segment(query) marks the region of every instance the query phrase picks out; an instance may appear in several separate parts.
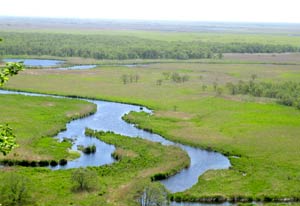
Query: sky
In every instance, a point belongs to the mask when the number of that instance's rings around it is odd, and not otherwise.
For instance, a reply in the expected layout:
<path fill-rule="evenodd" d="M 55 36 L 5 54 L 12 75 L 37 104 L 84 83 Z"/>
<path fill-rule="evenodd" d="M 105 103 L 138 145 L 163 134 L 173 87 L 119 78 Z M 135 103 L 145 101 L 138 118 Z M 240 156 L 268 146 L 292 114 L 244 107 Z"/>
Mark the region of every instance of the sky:
<path fill-rule="evenodd" d="M 170 20 L 193 21 L 252 22 L 281 22 L 300 23 L 300 0 L 1 0 L 0 5 L 0 16 L 19 16 L 42 17 L 48 17 L 87 18 L 112 19 L 155 20 Z"/>

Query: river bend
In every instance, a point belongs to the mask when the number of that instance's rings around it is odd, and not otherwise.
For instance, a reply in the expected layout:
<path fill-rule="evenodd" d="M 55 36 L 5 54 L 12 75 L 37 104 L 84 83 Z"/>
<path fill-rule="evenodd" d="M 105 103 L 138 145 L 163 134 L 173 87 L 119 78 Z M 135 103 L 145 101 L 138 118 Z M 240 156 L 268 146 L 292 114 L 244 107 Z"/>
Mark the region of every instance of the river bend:
<path fill-rule="evenodd" d="M 221 154 L 216 152 L 208 151 L 173 142 L 166 139 L 159 135 L 148 132 L 137 128 L 133 125 L 125 122 L 121 117 L 132 111 L 140 111 L 141 107 L 133 105 L 111 102 L 85 99 L 81 99 L 93 103 L 97 105 L 97 109 L 96 113 L 84 118 L 75 120 L 68 123 L 66 131 L 60 132 L 56 137 L 61 140 L 65 137 L 70 138 L 74 141 L 74 143 L 71 149 L 77 151 L 77 145 L 83 145 L 85 146 L 95 144 L 97 148 L 96 153 L 88 155 L 84 154 L 80 150 L 81 156 L 73 161 L 69 161 L 67 165 L 55 167 L 51 169 L 64 169 L 91 166 L 99 166 L 112 163 L 115 161 L 111 156 L 116 147 L 105 143 L 95 138 L 87 137 L 84 135 L 86 127 L 96 130 L 111 131 L 115 133 L 131 137 L 138 137 L 152 141 L 159 142 L 164 145 L 175 145 L 181 148 L 187 152 L 191 161 L 190 167 L 182 170 L 175 175 L 165 180 L 161 181 L 170 192 L 179 192 L 188 189 L 197 183 L 199 176 L 208 170 L 217 169 L 226 169 L 230 167 L 230 162 L 228 158 Z M 14 94 L 36 96 L 51 96 L 57 98 L 67 98 L 67 97 L 47 95 L 42 94 L 8 91 L 0 90 L 0 94 Z M 144 107 L 142 107 L 142 110 L 150 114 L 152 111 Z"/>

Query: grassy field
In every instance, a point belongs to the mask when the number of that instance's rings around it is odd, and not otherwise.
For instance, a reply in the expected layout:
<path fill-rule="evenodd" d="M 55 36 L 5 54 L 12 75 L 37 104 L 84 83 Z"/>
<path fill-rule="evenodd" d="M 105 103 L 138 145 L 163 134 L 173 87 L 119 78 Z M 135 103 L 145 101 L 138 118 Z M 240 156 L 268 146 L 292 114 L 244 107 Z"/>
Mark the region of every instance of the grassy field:
<path fill-rule="evenodd" d="M 51 56 L 43 55 L 39 56 L 35 55 L 27 56 L 29 55 L 6 55 L 1 58 L 7 58 L 28 59 L 45 59 L 66 60 L 62 66 L 63 67 L 78 65 L 91 64 L 95 64 L 99 66 L 115 66 L 134 65 L 144 67 L 149 64 L 170 64 L 170 63 L 182 65 L 189 64 L 236 64 L 260 64 L 291 65 L 300 65 L 300 53 L 282 53 L 260 54 L 252 54 L 230 53 L 226 53 L 222 59 L 192 59 L 186 60 L 164 59 L 147 59 L 149 60 L 141 59 L 117 60 L 106 60 L 108 59 L 100 60 L 90 58 L 74 57 L 67 57 L 69 58 Z M 0 67 L 5 63 L 0 61 Z M 44 67 L 39 69 L 45 69 Z"/>
<path fill-rule="evenodd" d="M 300 116 L 300 111 L 292 107 L 277 105 L 274 100 L 266 98 L 258 98 L 247 96 L 230 96 L 225 86 L 227 82 L 237 82 L 241 80 L 249 80 L 252 74 L 256 74 L 259 78 L 255 81 L 299 81 L 294 75 L 300 75 L 299 67 L 295 65 L 249 64 L 232 64 L 164 63 L 133 68 L 104 66 L 95 69 L 83 71 L 27 70 L 14 78 L 7 84 L 7 88 L 47 93 L 67 95 L 73 95 L 146 105 L 155 110 L 154 116 L 146 116 L 142 113 L 131 114 L 125 118 L 133 122 L 138 123 L 140 127 L 149 128 L 169 139 L 195 146 L 219 151 L 230 156 L 232 166 L 230 170 L 209 171 L 199 178 L 199 182 L 189 190 L 173 196 L 179 200 L 200 200 L 208 196 L 221 196 L 229 199 L 242 198 L 260 200 L 281 200 L 285 198 L 300 198 L 299 188 L 300 178 L 299 168 L 300 162 L 299 154 Z M 165 79 L 165 74 L 175 72 L 181 75 L 189 75 L 189 80 L 183 83 L 177 83 Z M 123 74 L 140 76 L 138 82 L 123 84 L 121 78 Z M 221 93 L 214 92 L 213 84 L 222 89 Z M 161 79 L 161 85 L 156 84 Z M 203 90 L 203 84 L 207 87 Z"/>
<path fill-rule="evenodd" d="M 169 41 L 169 42 L 176 41 L 190 42 L 195 41 L 211 42 L 220 43 L 231 43 L 235 42 L 246 43 L 259 43 L 263 42 L 266 44 L 294 45 L 299 46 L 300 37 L 296 35 L 291 36 L 289 31 L 285 33 L 270 33 L 266 34 L 258 33 L 229 32 L 222 33 L 204 32 L 178 32 L 156 31 L 120 30 L 101 30 L 89 29 L 58 29 L 60 28 L 54 29 L 27 29 L 23 27 L 19 29 L 11 29 L 7 28 L 6 31 L 13 32 L 24 32 L 45 33 L 70 34 L 75 34 L 82 35 L 80 34 L 91 35 L 98 35 L 121 36 L 127 36 L 150 40 Z"/>
<path fill-rule="evenodd" d="M 257 62 L 271 63 L 278 64 L 298 64 L 300 61 L 300 54 L 298 53 L 286 53 L 280 54 L 276 53 L 278 54 L 224 54 L 224 61 L 249 62 L 247 63 L 254 62 L 254 63 Z"/>
<path fill-rule="evenodd" d="M 45 206 L 56 205 L 60 206 L 71 205 L 79 206 L 104 205 L 116 205 L 120 206 L 137 205 L 137 199 L 144 188 L 144 184 L 149 184 L 152 176 L 159 173 L 172 174 L 189 165 L 189 158 L 183 151 L 175 147 L 166 147 L 159 144 L 136 138 L 130 138 L 109 133 L 107 134 L 90 132 L 88 133 L 110 144 L 114 144 L 117 148 L 114 155 L 119 157 L 119 161 L 111 165 L 89 168 L 95 172 L 97 176 L 92 180 L 96 183 L 91 191 L 73 192 L 73 184 L 71 181 L 71 174 L 76 169 L 52 171 L 44 168 L 28 168 L 22 167 L 0 168 L 0 180 L 7 174 L 12 173 L 23 175 L 31 180 L 27 183 L 30 190 L 31 201 L 30 205 L 41 205 Z M 1 193 L 0 195 L 0 204 L 1 202 Z"/>
<path fill-rule="evenodd" d="M 72 192 L 71 174 L 75 170 L 66 170 L 54 171 L 44 168 L 8 167 L 0 168 L 0 179 L 11 173 L 24 175 L 31 181 L 27 182 L 30 189 L 31 200 L 30 205 L 100 205 L 136 205 L 135 199 L 139 192 L 143 190 L 143 185 L 150 182 L 150 177 L 158 173 L 173 174 L 179 170 L 189 165 L 189 158 L 184 152 L 177 148 L 173 147 L 165 147 L 159 144 L 153 143 L 140 139 L 134 139 L 112 134 L 97 134 L 90 132 L 91 135 L 96 136 L 102 140 L 117 147 L 115 154 L 121 161 L 110 166 L 105 166 L 97 168 L 93 168 L 97 174 L 98 183 L 93 191 L 76 193 Z M 64 158 L 68 159 L 78 157 L 68 151 L 72 143 L 66 142 L 59 143 L 52 136 L 64 128 L 67 122 L 73 119 L 81 117 L 95 111 L 95 105 L 84 101 L 46 97 L 35 97 L 15 95 L 0 95 L 0 107 L 1 111 L 6 111 L 0 114 L 1 124 L 8 123 L 14 130 L 17 137 L 17 141 L 20 146 L 7 156 L 0 158 L 35 161 L 42 160 L 49 160 L 53 159 L 57 160 Z M 0 195 L 0 205 L 1 203 L 1 194 Z"/>
<path fill-rule="evenodd" d="M 45 97 L 36 97 L 13 95 L 0 95 L 0 110 L 5 112 L 0 112 L 0 124 L 5 124 L 7 123 L 12 127 L 17 138 L 17 142 L 20 146 L 7 156 L 0 156 L 1 159 L 34 160 L 36 161 L 41 160 L 58 160 L 64 158 L 68 159 L 78 157 L 78 154 L 70 153 L 67 151 L 71 146 L 71 142 L 64 142 L 60 143 L 52 137 L 62 130 L 66 128 L 66 123 L 76 118 L 79 118 L 94 112 L 96 108 L 95 105 L 83 101 Z"/>

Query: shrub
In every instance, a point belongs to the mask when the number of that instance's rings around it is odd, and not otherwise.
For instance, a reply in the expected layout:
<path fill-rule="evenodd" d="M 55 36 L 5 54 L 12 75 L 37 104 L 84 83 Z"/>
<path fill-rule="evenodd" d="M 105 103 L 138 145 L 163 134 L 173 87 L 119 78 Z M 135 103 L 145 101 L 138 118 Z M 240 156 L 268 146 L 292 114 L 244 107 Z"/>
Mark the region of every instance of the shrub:
<path fill-rule="evenodd" d="M 156 181 L 165 179 L 169 176 L 167 174 L 159 173 L 157 174 L 156 174 L 151 177 L 151 181 Z"/>
<path fill-rule="evenodd" d="M 31 167 L 36 167 L 37 166 L 37 162 L 35 161 L 31 161 L 30 164 Z"/>
<path fill-rule="evenodd" d="M 150 183 L 152 184 L 148 184 L 141 193 L 139 198 L 138 201 L 140 206 L 149 206 L 156 205 L 165 206 L 170 204 L 168 198 L 168 194 L 166 190 L 161 184 L 157 183 Z"/>
<path fill-rule="evenodd" d="M 73 187 L 74 191 L 88 191 L 95 187 L 97 176 L 95 172 L 94 171 L 87 168 L 78 168 L 73 171 L 71 178 L 71 180 L 74 186 Z"/>
<path fill-rule="evenodd" d="M 66 159 L 62 159 L 60 160 L 59 161 L 59 165 L 63 166 L 67 164 L 67 160 Z"/>
<path fill-rule="evenodd" d="M 49 166 L 49 161 L 45 160 L 41 160 L 40 162 L 39 160 L 39 166 L 43 167 L 48 166 Z"/>
<path fill-rule="evenodd" d="M 18 165 L 27 167 L 30 166 L 30 162 L 27 160 L 21 160 L 18 164 Z"/>
<path fill-rule="evenodd" d="M 53 160 L 50 161 L 50 166 L 54 167 L 58 165 L 57 161 Z"/>
<path fill-rule="evenodd" d="M 30 191 L 30 184 L 29 186 L 30 181 L 28 178 L 22 175 L 12 173 L 10 174 L 5 176 L 1 181 L 1 186 L 0 199 L 2 204 L 3 202 L 3 205 L 16 205 L 20 206 L 22 205 L 29 204 L 31 201 L 31 197 L 29 193 Z"/>
<path fill-rule="evenodd" d="M 96 151 L 96 146 L 94 145 L 92 145 L 85 147 L 81 145 L 79 145 L 78 148 L 79 151 L 80 149 L 83 153 L 88 154 L 95 153 Z"/>

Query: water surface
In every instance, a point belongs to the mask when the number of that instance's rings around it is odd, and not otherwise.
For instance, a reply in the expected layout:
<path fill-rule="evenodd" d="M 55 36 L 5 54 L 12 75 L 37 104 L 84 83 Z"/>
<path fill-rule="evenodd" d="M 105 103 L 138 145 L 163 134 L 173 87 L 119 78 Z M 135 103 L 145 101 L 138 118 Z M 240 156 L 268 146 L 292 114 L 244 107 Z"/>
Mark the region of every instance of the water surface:
<path fill-rule="evenodd" d="M 178 192 L 188 189 L 197 183 L 199 176 L 208 170 L 215 169 L 227 169 L 230 165 L 228 158 L 219 153 L 204 150 L 173 142 L 166 139 L 159 135 L 147 132 L 137 128 L 130 124 L 122 120 L 122 116 L 132 111 L 140 111 L 141 107 L 133 105 L 94 100 L 82 99 L 98 105 L 96 113 L 84 118 L 72 121 L 67 124 L 67 130 L 58 134 L 57 136 L 61 141 L 64 137 L 71 138 L 74 140 L 73 150 L 77 151 L 77 145 L 83 145 L 85 146 L 95 144 L 97 148 L 96 154 L 87 155 L 80 152 L 82 154 L 80 158 L 69 162 L 64 166 L 58 166 L 51 169 L 63 169 L 90 166 L 98 166 L 108 164 L 110 164 L 115 161 L 111 156 L 111 153 L 115 150 L 114 146 L 105 143 L 95 138 L 86 137 L 84 133 L 86 127 L 96 130 L 111 131 L 115 133 L 131 137 L 138 137 L 160 143 L 164 145 L 175 145 L 181 148 L 187 152 L 191 161 L 190 167 L 182 170 L 177 174 L 165 180 L 161 181 L 170 192 Z M 7 91 L 0 90 L 0 94 L 18 94 L 36 96 L 51 96 L 49 95 Z M 142 106 L 142 110 L 151 114 L 151 111 Z M 57 98 L 63 98 L 65 97 L 53 96 Z"/>
<path fill-rule="evenodd" d="M 51 67 L 60 65 L 64 63 L 64 61 L 60 60 L 56 60 L 38 59 L 13 59 L 7 58 L 2 60 L 5 62 L 23 62 L 25 66 L 30 67 Z"/>
<path fill-rule="evenodd" d="M 78 65 L 69 67 L 62 68 L 58 68 L 58 69 L 63 70 L 79 70 L 92 69 L 97 67 L 97 65 Z"/>

